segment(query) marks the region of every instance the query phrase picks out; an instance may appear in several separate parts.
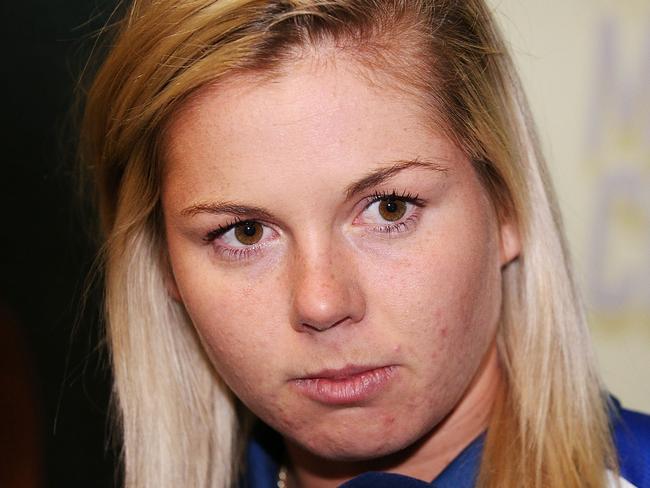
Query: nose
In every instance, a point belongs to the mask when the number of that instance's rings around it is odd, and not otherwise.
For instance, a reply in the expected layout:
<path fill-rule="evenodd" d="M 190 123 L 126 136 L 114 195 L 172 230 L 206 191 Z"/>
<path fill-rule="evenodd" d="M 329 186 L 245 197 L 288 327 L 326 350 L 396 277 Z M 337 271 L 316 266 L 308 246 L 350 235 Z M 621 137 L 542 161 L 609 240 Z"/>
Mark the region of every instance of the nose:
<path fill-rule="evenodd" d="M 329 244 L 327 247 L 313 246 L 307 250 L 297 253 L 292 272 L 292 325 L 298 332 L 323 332 L 338 326 L 357 323 L 364 317 L 366 305 L 364 297 L 359 285 L 355 269 L 345 255 Z"/>

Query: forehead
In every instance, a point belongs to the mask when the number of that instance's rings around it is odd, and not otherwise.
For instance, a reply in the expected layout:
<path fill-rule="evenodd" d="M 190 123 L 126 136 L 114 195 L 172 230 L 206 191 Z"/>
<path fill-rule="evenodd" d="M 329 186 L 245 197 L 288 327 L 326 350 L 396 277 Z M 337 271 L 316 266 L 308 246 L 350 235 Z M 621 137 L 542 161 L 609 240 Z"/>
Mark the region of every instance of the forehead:
<path fill-rule="evenodd" d="M 354 62 L 343 60 L 321 62 L 308 59 L 296 63 L 281 76 L 265 80 L 250 76 L 237 76 L 203 89 L 193 97 L 171 122 L 165 143 L 166 164 L 163 185 L 184 185 L 191 179 L 191 190 L 226 193 L 233 188 L 255 188 L 262 185 L 281 188 L 300 178 L 302 184 L 320 186 L 329 181 L 354 179 L 379 166 L 406 159 L 427 159 L 442 162 L 463 158 L 457 148 L 439 131 L 432 130 L 430 117 L 416 98 L 390 85 L 384 86 L 368 79 Z M 203 188 L 209 179 L 213 189 Z"/>

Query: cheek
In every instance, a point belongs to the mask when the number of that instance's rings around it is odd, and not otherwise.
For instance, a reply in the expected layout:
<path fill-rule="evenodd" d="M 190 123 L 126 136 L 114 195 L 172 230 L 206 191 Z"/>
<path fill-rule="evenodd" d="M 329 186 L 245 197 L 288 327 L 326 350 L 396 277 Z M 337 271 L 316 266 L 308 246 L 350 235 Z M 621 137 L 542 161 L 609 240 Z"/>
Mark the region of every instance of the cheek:
<path fill-rule="evenodd" d="M 204 256 L 190 252 L 179 252 L 170 241 L 170 257 L 177 285 L 183 304 L 199 335 L 206 351 L 219 374 L 237 395 L 250 396 L 254 380 L 258 382 L 263 368 L 276 362 L 277 345 L 282 339 L 278 336 L 282 331 L 278 325 L 281 321 L 281 298 L 276 294 L 284 288 L 273 285 L 278 280 L 274 275 L 258 276 L 239 275 L 234 276 L 210 266 Z"/>
<path fill-rule="evenodd" d="M 429 232 L 403 252 L 395 252 L 392 258 L 384 260 L 379 264 L 370 260 L 361 267 L 367 273 L 363 282 L 383 284 L 367 288 L 370 301 L 382 316 L 381 322 L 392 324 L 405 340 L 405 347 L 411 348 L 408 354 L 421 355 L 423 360 L 437 362 L 446 361 L 452 356 L 462 358 L 483 352 L 495 334 L 501 302 L 501 284 L 498 249 L 489 226 L 477 224 L 470 234 L 465 228 L 449 228 L 434 234 Z"/>

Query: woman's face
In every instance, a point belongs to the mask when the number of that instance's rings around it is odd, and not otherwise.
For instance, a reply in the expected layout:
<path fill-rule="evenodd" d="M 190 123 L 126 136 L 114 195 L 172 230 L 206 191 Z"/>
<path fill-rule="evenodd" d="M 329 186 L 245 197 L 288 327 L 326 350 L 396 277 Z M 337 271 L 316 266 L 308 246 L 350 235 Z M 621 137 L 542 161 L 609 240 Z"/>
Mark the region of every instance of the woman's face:
<path fill-rule="evenodd" d="M 162 203 L 171 268 L 170 293 L 184 304 L 219 375 L 252 411 L 294 443 L 327 458 L 345 460 L 370 459 L 405 448 L 432 430 L 458 403 L 494 341 L 501 302 L 501 268 L 517 251 L 508 226 L 500 226 L 489 200 L 467 158 L 429 122 L 416 101 L 400 92 L 367 82 L 352 62 L 340 60 L 326 64 L 307 60 L 292 66 L 286 75 L 263 83 L 242 76 L 203 90 L 172 122 L 167 137 Z"/>

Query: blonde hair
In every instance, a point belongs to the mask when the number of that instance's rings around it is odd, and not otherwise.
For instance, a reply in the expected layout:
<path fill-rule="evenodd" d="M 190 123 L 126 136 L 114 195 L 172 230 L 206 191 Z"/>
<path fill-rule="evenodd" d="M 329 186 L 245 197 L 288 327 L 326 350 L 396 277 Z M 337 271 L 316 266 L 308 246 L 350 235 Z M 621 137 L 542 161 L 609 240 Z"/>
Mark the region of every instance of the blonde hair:
<path fill-rule="evenodd" d="M 605 469 L 617 467 L 608 422 L 606 397 L 594 365 L 584 313 L 573 282 L 557 206 L 527 106 L 514 67 L 489 12 L 481 0 L 136 0 L 120 24 L 115 41 L 88 94 L 82 135 L 83 155 L 95 174 L 100 215 L 105 233 L 106 313 L 121 433 L 126 487 L 168 486 L 227 487 L 236 483 L 241 446 L 245 440 L 235 398 L 213 370 L 181 305 L 170 299 L 165 288 L 167 264 L 160 205 L 161 145 L 168 120 L 199 87 L 240 72 L 270 75 L 287 66 L 302 51 L 329 43 L 366 64 L 388 73 L 405 89 L 415 88 L 429 108 L 433 119 L 472 160 L 501 217 L 516 222 L 522 242 L 521 256 L 504 270 L 502 315 L 497 340 L 507 386 L 493 408 L 478 481 L 480 487 L 605 487 Z"/>

